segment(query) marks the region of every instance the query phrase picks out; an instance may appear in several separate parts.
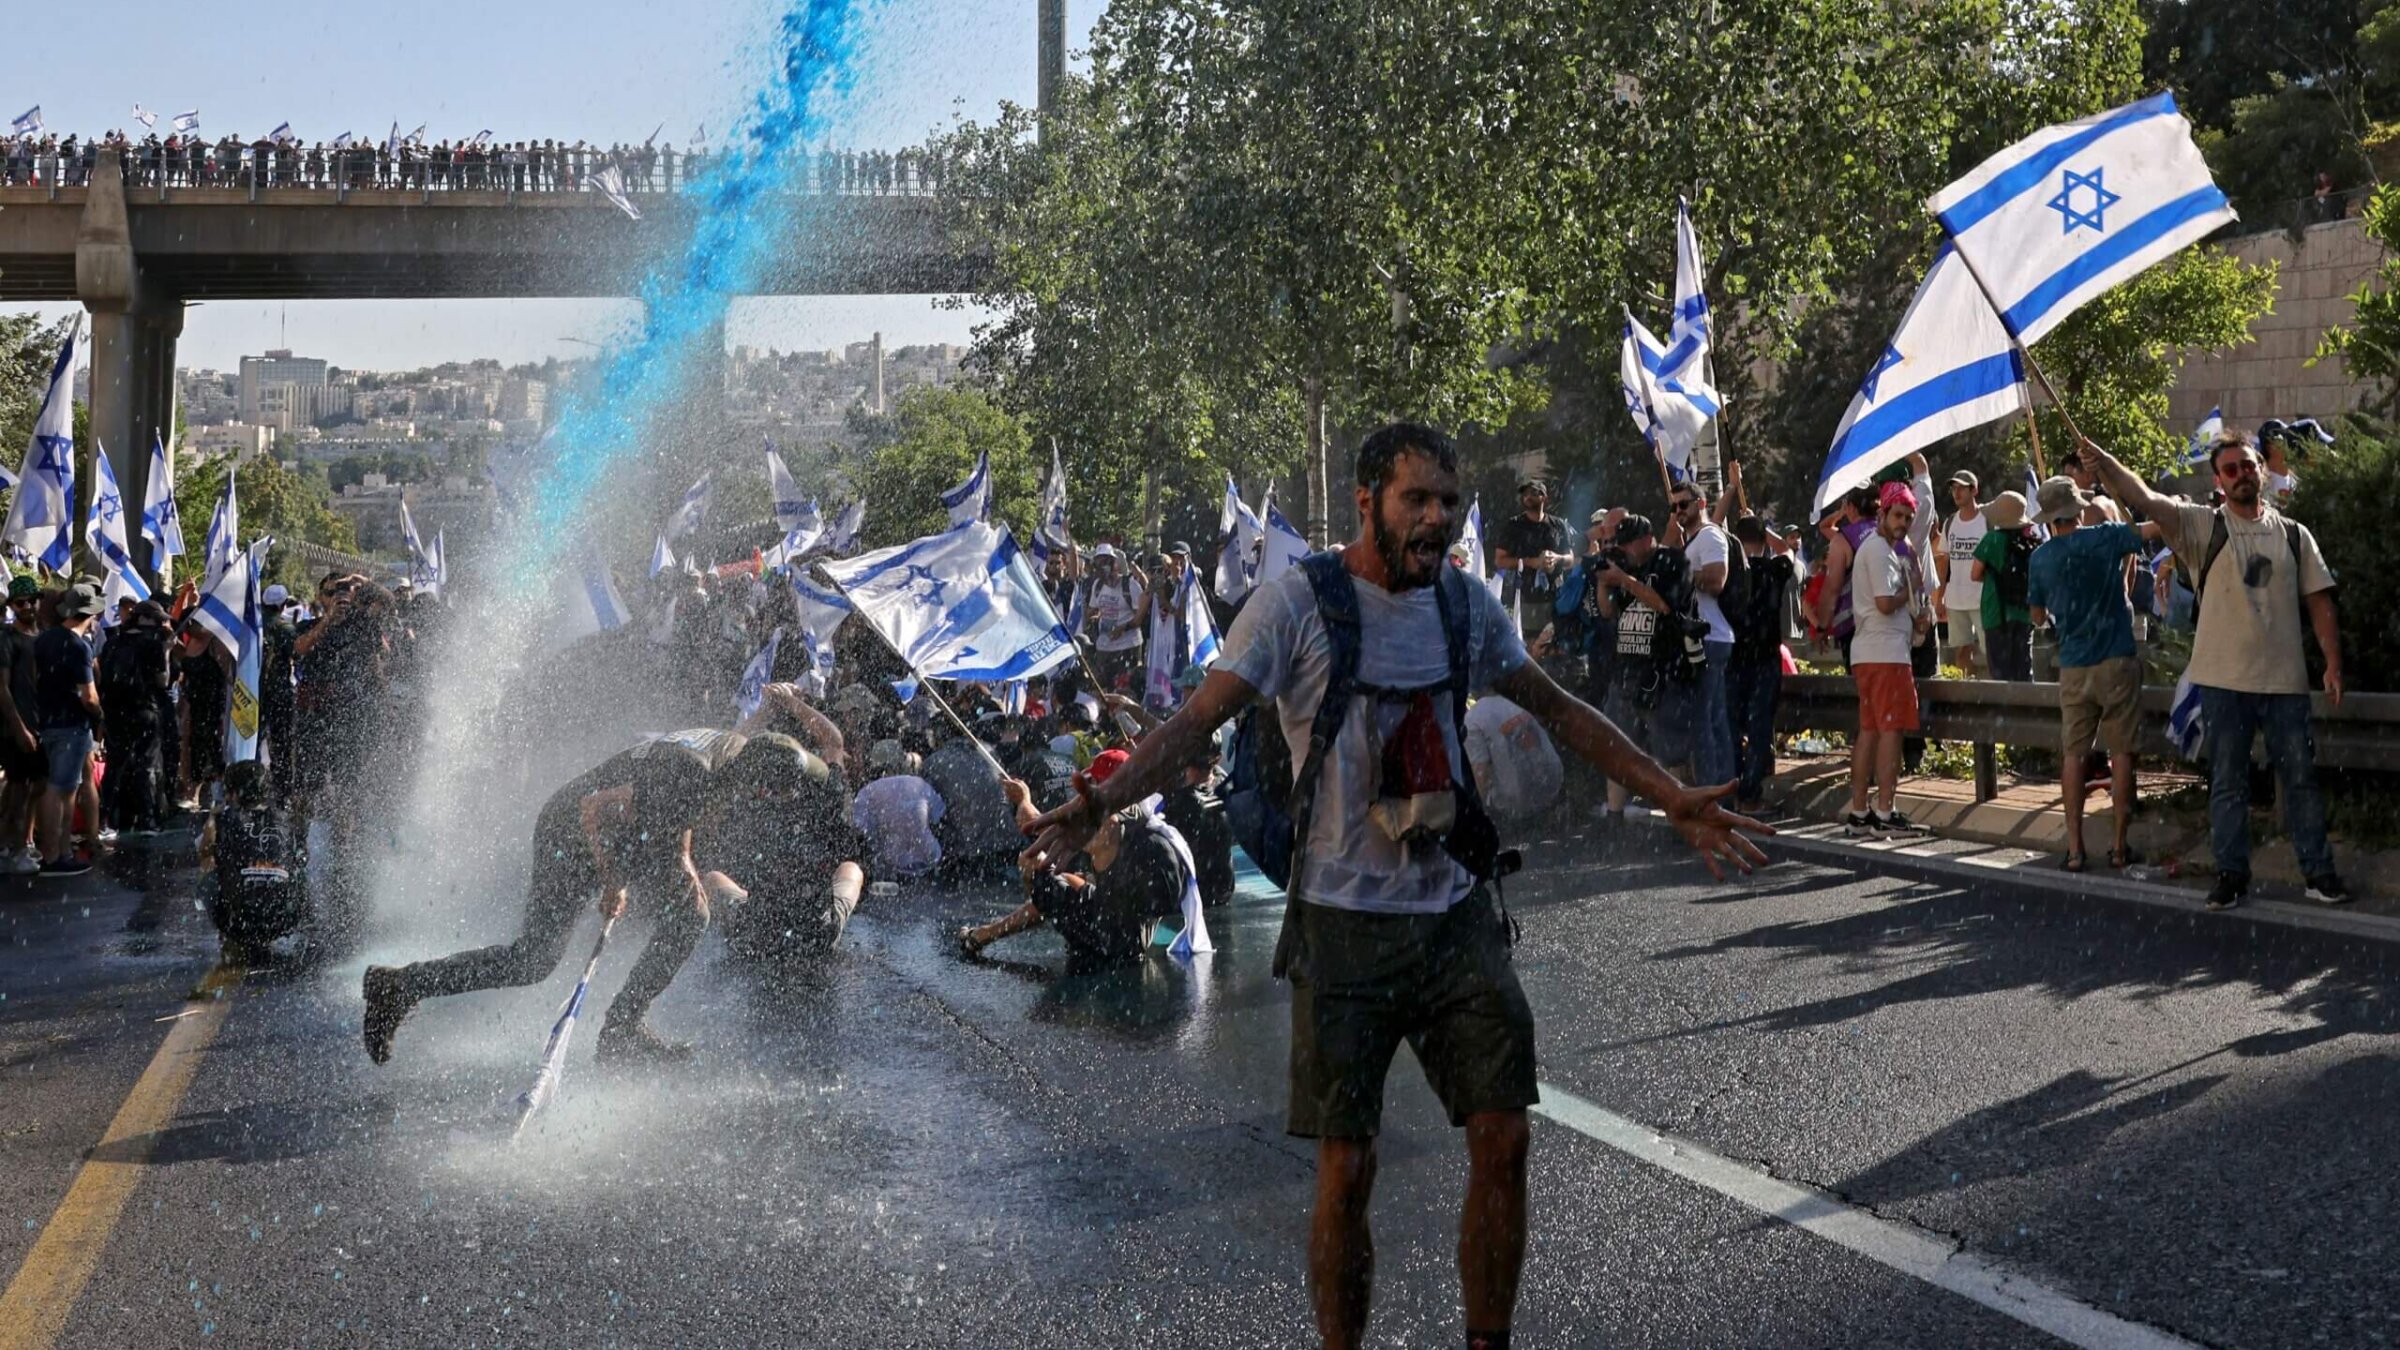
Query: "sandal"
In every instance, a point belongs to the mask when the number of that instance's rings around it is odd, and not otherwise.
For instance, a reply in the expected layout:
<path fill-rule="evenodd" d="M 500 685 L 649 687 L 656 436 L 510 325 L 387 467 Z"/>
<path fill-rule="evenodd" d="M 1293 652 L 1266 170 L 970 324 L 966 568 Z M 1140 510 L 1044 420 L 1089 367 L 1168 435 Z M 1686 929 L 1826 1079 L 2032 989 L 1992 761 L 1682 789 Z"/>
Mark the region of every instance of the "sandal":
<path fill-rule="evenodd" d="M 2062 869 L 2068 873 L 2081 874 L 2087 871 L 2088 860 L 2085 854 L 2071 854 L 2066 856 L 2062 863 Z"/>
<path fill-rule="evenodd" d="M 2112 849 L 2108 855 L 2108 861 L 2111 868 L 2120 869 L 2139 864 L 2144 861 L 2142 854 L 2136 849 L 2129 846 L 2121 849 Z"/>

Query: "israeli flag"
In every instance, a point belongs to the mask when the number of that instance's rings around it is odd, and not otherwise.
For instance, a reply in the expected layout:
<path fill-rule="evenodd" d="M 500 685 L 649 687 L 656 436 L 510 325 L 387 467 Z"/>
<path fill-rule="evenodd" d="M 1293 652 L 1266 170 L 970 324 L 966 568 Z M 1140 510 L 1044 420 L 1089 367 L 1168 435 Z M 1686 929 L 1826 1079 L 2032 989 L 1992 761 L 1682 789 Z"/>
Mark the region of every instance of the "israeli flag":
<path fill-rule="evenodd" d="M 611 163 L 593 171 L 586 178 L 593 188 L 631 220 L 640 221 L 643 215 L 629 198 L 621 168 Z"/>
<path fill-rule="evenodd" d="M 1264 537 L 1258 569 L 1257 583 L 1262 586 L 1273 581 L 1311 552 L 1306 539 L 1282 514 L 1270 499 L 1266 504 Z"/>
<path fill-rule="evenodd" d="M 428 554 L 428 565 L 430 585 L 437 595 L 446 593 L 448 580 L 446 560 L 446 528 L 437 527 L 436 537 Z"/>
<path fill-rule="evenodd" d="M 266 139 L 271 142 L 279 145 L 294 139 L 290 125 L 287 121 L 278 124 L 268 135 Z"/>
<path fill-rule="evenodd" d="M 2212 179 L 2171 91 L 2129 105 L 2044 129 L 1996 154 L 1934 196 L 1928 204 L 1990 298 L 2007 333 L 2028 347 L 2090 300 L 2238 217 Z"/>
<path fill-rule="evenodd" d="M 155 129 L 158 119 L 156 114 L 148 111 L 138 104 L 133 105 L 131 116 L 147 128 Z"/>
<path fill-rule="evenodd" d="M 485 129 L 477 133 L 470 143 L 473 148 L 482 148 L 488 145 L 493 135 L 491 129 Z"/>
<path fill-rule="evenodd" d="M 74 317 L 54 363 L 23 462 L 22 472 L 4 524 L 0 524 L 0 540 L 55 571 L 65 571 L 72 563 L 72 523 L 75 483 L 72 419 L 72 371 L 82 324 L 80 311 Z"/>
<path fill-rule="evenodd" d="M 412 146 L 421 146 L 424 142 L 427 125 L 421 124 L 403 139 L 403 143 Z"/>
<path fill-rule="evenodd" d="M 811 522 L 795 528 L 782 540 L 761 554 L 761 567 L 776 568 L 789 566 L 808 553 L 816 544 L 824 532 L 821 524 Z M 815 506 L 811 503 L 812 518 Z"/>
<path fill-rule="evenodd" d="M 396 119 L 391 124 L 382 148 L 385 155 L 391 157 L 398 157 L 402 144 L 402 139 L 398 129 Z"/>
<path fill-rule="evenodd" d="M 244 638 L 246 590 L 250 580 L 245 574 L 252 564 L 250 551 L 236 547 L 223 573 L 214 584 L 203 588 L 198 604 L 191 613 L 192 621 L 222 647 L 228 655 L 238 658 Z"/>
<path fill-rule="evenodd" d="M 701 528 L 713 499 L 713 470 L 703 474 L 687 491 L 667 524 L 665 533 L 670 540 L 679 539 Z"/>
<path fill-rule="evenodd" d="M 1480 493 L 1471 500 L 1458 543 L 1467 547 L 1468 555 L 1462 570 L 1479 581 L 1488 581 L 1488 569 L 1484 549 L 1484 527 L 1480 507 Z"/>
<path fill-rule="evenodd" d="M 336 136 L 331 144 L 331 148 L 338 150 L 349 148 L 353 142 L 354 138 L 352 132 L 346 130 Z"/>
<path fill-rule="evenodd" d="M 1263 537 L 1264 527 L 1259 515 L 1245 503 L 1232 476 L 1228 474 L 1219 527 L 1220 549 L 1214 576 L 1215 594 L 1229 602 L 1238 600 L 1252 589 L 1256 564 L 1256 549 Z"/>
<path fill-rule="evenodd" d="M 664 534 L 659 534 L 656 539 L 648 575 L 654 579 L 664 572 L 676 567 L 676 559 Z"/>
<path fill-rule="evenodd" d="M 128 597 L 137 602 L 151 599 L 151 589 L 142 578 L 131 557 L 122 494 L 104 446 L 94 442 L 95 483 L 86 530 L 86 544 L 99 556 L 107 573 L 102 596 L 109 604 L 112 615 L 117 600 Z"/>
<path fill-rule="evenodd" d="M 743 672 L 735 697 L 737 719 L 746 720 L 757 712 L 763 703 L 764 689 L 771 682 L 783 631 L 780 626 L 773 630 L 766 644 L 756 653 Z"/>
<path fill-rule="evenodd" d="M 800 623 L 800 635 L 810 658 L 813 671 L 829 679 L 834 666 L 833 638 L 842 623 L 854 610 L 849 600 L 838 591 L 825 588 L 795 571 L 792 580 Z"/>
<path fill-rule="evenodd" d="M 553 582 L 553 600 L 557 618 L 552 634 L 553 647 L 564 647 L 589 636 L 622 628 L 632 617 L 608 569 L 596 552 L 588 551 L 557 574 Z"/>
<path fill-rule="evenodd" d="M 228 762 L 258 759 L 261 736 L 259 701 L 262 655 L 259 577 L 263 550 L 237 550 L 235 560 L 215 586 L 208 589 L 192 612 L 193 623 L 222 646 L 234 660 L 234 676 L 228 693 L 228 714 L 224 731 L 224 753 Z"/>
<path fill-rule="evenodd" d="M 2182 467 L 2187 469 L 2195 467 L 2204 462 L 2209 449 L 2223 433 L 2224 426 L 2221 406 L 2212 408 L 2193 433 L 2181 462 Z"/>
<path fill-rule="evenodd" d="M 163 578 L 166 574 L 164 559 L 184 554 L 186 547 L 181 530 L 179 512 L 174 499 L 173 482 L 161 434 L 155 434 L 145 485 L 145 499 L 141 523 L 141 534 L 151 544 L 153 569 Z"/>
<path fill-rule="evenodd" d="M 1183 668 L 1212 666 L 1219 654 L 1222 644 L 1206 595 L 1195 570 L 1187 560 L 1181 583 L 1183 651 Z"/>
<path fill-rule="evenodd" d="M 427 569 L 425 554 L 420 535 L 415 526 L 404 495 L 399 504 L 400 522 L 404 546 L 409 562 L 409 578 L 412 586 L 419 584 Z"/>
<path fill-rule="evenodd" d="M 989 681 L 1031 678 L 1077 657 L 1072 639 L 1052 608 L 1031 565 L 1005 527 L 971 519 L 944 532 L 821 567 L 867 621 L 875 626 L 917 675 L 930 678 Z"/>
<path fill-rule="evenodd" d="M 1671 469 L 1688 469 L 1692 451 L 1711 419 L 1722 409 L 1715 391 L 1700 379 L 1697 369 L 1670 375 L 1665 346 L 1627 310 L 1624 315 L 1624 341 L 1621 353 L 1621 379 L 1630 414 L 1647 441 L 1659 450 Z"/>
<path fill-rule="evenodd" d="M 2205 745 L 2206 731 L 2202 710 L 2202 696 L 2200 690 L 2187 675 L 2178 679 L 2171 703 L 2169 734 L 2179 756 L 2184 760 L 2196 762 L 2201 759 Z"/>
<path fill-rule="evenodd" d="M 194 109 L 179 113 L 172 119 L 171 128 L 178 133 L 189 133 L 198 129 L 200 122 L 200 114 Z"/>
<path fill-rule="evenodd" d="M 37 136 L 43 129 L 42 110 L 39 104 L 35 106 L 11 121 L 11 133 L 21 137 Z"/>
<path fill-rule="evenodd" d="M 1066 481 L 1059 452 L 1054 441 L 1051 475 L 1041 495 L 1039 522 L 1029 551 L 1038 565 L 1046 565 L 1051 557 L 1072 547 L 1068 526 L 1068 507 Z"/>
<path fill-rule="evenodd" d="M 854 500 L 837 516 L 824 541 L 827 550 L 837 555 L 846 554 L 854 547 L 863 524 L 865 507 L 863 499 Z"/>
<path fill-rule="evenodd" d="M 2050 535 L 2049 527 L 2036 517 L 2038 493 L 2040 481 L 2029 461 L 2024 467 L 2021 491 L 2027 504 L 2028 528 L 2035 538 L 2047 541 Z"/>
<path fill-rule="evenodd" d="M 942 494 L 942 501 L 947 511 L 950 524 L 954 527 L 973 521 L 989 520 L 992 504 L 992 492 L 987 451 L 979 452 L 974 468 L 966 480 Z"/>
<path fill-rule="evenodd" d="M 1867 374 L 1835 434 L 1814 500 L 1818 512 L 1886 467 L 1943 438 L 2006 417 L 2022 408 L 2023 357 L 1956 252 L 1946 244 L 1938 253 L 1894 335 Z"/>
<path fill-rule="evenodd" d="M 801 528 L 804 524 L 822 533 L 822 524 L 815 501 L 801 497 L 794 478 L 770 439 L 765 446 L 773 516 L 779 526 L 788 533 Z"/>
<path fill-rule="evenodd" d="M 1659 372 L 1667 379 L 1703 382 L 1710 345 L 1710 315 L 1704 291 L 1705 268 L 1687 201 L 1678 197 L 1677 212 L 1674 307 L 1667 349 L 1663 355 Z"/>
<path fill-rule="evenodd" d="M 240 527 L 236 487 L 236 474 L 229 468 L 223 490 L 204 539 L 202 591 L 214 591 L 219 581 L 238 559 L 241 551 L 236 539 Z"/>
<path fill-rule="evenodd" d="M 1180 883 L 1180 904 L 1182 927 L 1166 949 L 1170 957 L 1185 960 L 1215 951 L 1208 933 L 1197 883 L 1196 863 L 1188 843 L 1179 832 L 1161 820 L 1160 825 L 1173 855 Z M 1156 816 L 1155 797 L 1151 809 Z"/>
<path fill-rule="evenodd" d="M 898 703 L 904 707 L 911 705 L 923 686 L 921 680 L 914 676 L 907 676 L 889 681 L 889 685 Z"/>

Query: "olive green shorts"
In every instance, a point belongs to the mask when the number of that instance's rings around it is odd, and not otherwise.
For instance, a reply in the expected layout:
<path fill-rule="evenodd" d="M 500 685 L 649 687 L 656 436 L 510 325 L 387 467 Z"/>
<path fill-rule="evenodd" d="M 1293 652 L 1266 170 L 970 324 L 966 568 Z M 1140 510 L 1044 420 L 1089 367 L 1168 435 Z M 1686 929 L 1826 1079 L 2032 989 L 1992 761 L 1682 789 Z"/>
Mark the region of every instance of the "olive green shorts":
<path fill-rule="evenodd" d="M 1292 915 L 1293 941 L 1288 972 L 1293 988 L 1288 1132 L 1301 1137 L 1371 1137 L 1379 1132 L 1386 1076 L 1398 1046 L 1406 1040 L 1455 1127 L 1477 1113 L 1522 1110 L 1537 1102 L 1533 1015 L 1514 970 L 1504 921 L 1488 888 L 1480 887 L 1444 914 L 1366 914 L 1300 902 Z"/>

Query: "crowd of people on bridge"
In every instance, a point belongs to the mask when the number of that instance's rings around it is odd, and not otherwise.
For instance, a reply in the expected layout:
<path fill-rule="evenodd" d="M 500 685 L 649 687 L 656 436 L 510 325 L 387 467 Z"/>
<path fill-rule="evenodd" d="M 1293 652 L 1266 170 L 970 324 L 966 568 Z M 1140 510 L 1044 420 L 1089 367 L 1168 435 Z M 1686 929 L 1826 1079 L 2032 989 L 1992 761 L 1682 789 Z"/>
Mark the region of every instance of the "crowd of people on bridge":
<path fill-rule="evenodd" d="M 101 136 L 22 135 L 0 143 L 0 185 L 82 187 L 92 180 L 104 150 L 114 150 L 127 185 L 154 188 L 203 187 L 546 193 L 590 191 L 594 175 L 614 167 L 627 195 L 671 193 L 699 179 L 707 170 L 713 153 L 698 141 L 679 151 L 672 143 L 492 139 L 490 134 L 428 142 L 415 135 L 304 141 L 285 135 L 255 137 L 152 132 L 136 137 L 112 130 Z M 938 149 L 860 150 L 826 148 L 800 161 L 802 191 L 843 196 L 920 196 L 934 194 L 943 182 L 943 158 Z"/>

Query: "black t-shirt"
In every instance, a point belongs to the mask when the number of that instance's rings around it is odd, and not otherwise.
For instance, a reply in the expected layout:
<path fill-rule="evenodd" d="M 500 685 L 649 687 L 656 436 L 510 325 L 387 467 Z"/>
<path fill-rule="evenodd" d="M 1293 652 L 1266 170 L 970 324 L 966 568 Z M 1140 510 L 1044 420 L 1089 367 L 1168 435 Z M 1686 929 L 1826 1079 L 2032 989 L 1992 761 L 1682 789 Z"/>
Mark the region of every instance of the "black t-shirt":
<path fill-rule="evenodd" d="M 295 696 L 294 673 L 296 661 L 294 649 L 298 634 L 294 625 L 279 613 L 267 619 L 263 632 L 260 697 L 263 705 L 270 707 L 289 707 Z"/>
<path fill-rule="evenodd" d="M 36 686 L 35 636 L 12 626 L 0 630 L 0 666 L 4 666 L 11 698 L 27 728 L 38 730 L 40 725 Z"/>
<path fill-rule="evenodd" d="M 1779 660 L 1788 595 L 1796 584 L 1796 568 L 1790 556 L 1769 554 L 1749 559 L 1750 585 L 1748 602 L 1741 616 L 1727 615 L 1736 632 L 1732 658 L 1739 661 Z"/>
<path fill-rule="evenodd" d="M 92 726 L 95 721 L 79 698 L 80 687 L 95 683 L 94 659 L 88 640 L 64 626 L 47 629 L 34 641 L 37 726 L 43 729 L 72 729 Z"/>
<path fill-rule="evenodd" d="M 942 798 L 945 813 L 932 829 L 946 857 L 967 857 L 1020 849 L 1025 842 L 1015 827 L 1014 809 L 1005 798 L 999 770 L 964 740 L 953 738 L 927 755 L 919 772 Z"/>
<path fill-rule="evenodd" d="M 164 684 L 170 672 L 170 656 L 164 631 L 146 628 L 120 631 L 106 646 L 99 659 L 100 693 L 111 721 L 123 718 L 145 721 L 155 720 L 160 709 L 155 694 Z"/>
<path fill-rule="evenodd" d="M 1566 553 L 1570 551 L 1570 532 L 1565 522 L 1554 515 L 1537 521 L 1520 514 L 1502 522 L 1491 531 L 1490 544 L 1495 550 L 1503 551 L 1520 560 L 1551 552 Z M 1554 586 L 1549 572 L 1536 572 L 1521 579 L 1532 584 L 1527 597 L 1550 595 Z M 1503 574 L 1503 603 L 1513 603 L 1520 578 L 1514 568 Z"/>
<path fill-rule="evenodd" d="M 1066 758 L 1050 753 L 1045 745 L 1027 739 L 1014 746 L 1003 746 L 998 752 L 1010 775 L 1027 783 L 1033 803 L 1038 810 L 1048 811 L 1064 804 L 1074 796 L 1073 780 L 1074 764 Z"/>
<path fill-rule="evenodd" d="M 1142 953 L 1154 921 L 1181 916 L 1182 878 L 1180 865 L 1159 821 L 1148 818 L 1125 827 L 1124 843 L 1110 868 L 1093 873 L 1090 885 L 1079 889 L 1062 885 L 1037 902 L 1042 914 L 1068 944 L 1072 954 L 1083 958 L 1124 959 Z"/>
<path fill-rule="evenodd" d="M 1635 600 L 1629 591 L 1617 590 L 1614 599 L 1619 608 L 1615 626 L 1612 676 L 1618 684 L 1636 687 L 1653 687 L 1657 675 L 1681 658 L 1684 650 L 1682 628 L 1673 616 L 1664 615 Z M 1689 563 L 1681 549 L 1656 548 L 1648 560 L 1631 571 L 1679 615 L 1689 616 L 1694 611 Z"/>

